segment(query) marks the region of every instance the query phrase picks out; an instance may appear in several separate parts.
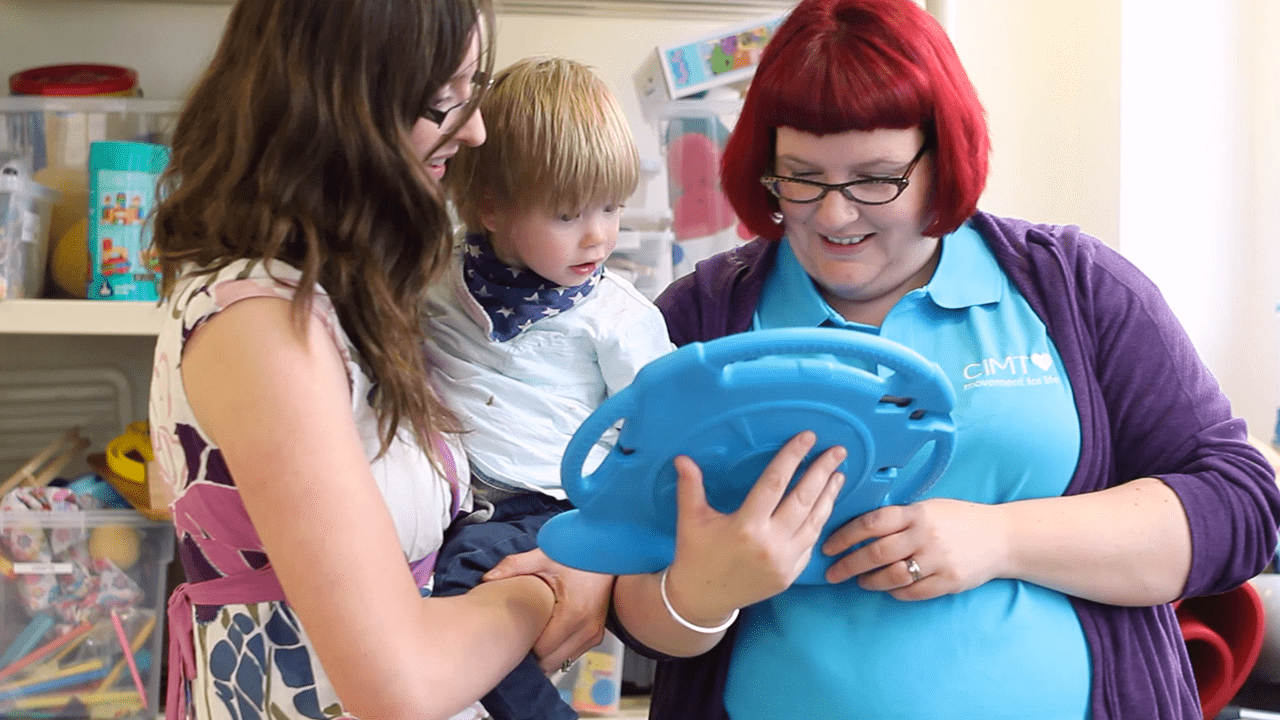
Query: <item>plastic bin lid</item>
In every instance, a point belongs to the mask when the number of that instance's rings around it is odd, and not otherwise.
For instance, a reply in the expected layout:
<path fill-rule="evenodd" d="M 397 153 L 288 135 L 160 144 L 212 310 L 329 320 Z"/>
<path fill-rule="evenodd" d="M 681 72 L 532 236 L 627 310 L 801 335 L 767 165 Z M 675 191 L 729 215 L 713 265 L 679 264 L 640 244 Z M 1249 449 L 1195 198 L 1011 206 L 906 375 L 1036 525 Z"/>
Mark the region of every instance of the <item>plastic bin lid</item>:
<path fill-rule="evenodd" d="M 14 94 L 52 96 L 91 96 L 126 92 L 137 87 L 138 77 L 136 71 L 126 67 L 100 64 L 66 64 L 31 68 L 14 73 L 9 79 L 10 91 Z"/>

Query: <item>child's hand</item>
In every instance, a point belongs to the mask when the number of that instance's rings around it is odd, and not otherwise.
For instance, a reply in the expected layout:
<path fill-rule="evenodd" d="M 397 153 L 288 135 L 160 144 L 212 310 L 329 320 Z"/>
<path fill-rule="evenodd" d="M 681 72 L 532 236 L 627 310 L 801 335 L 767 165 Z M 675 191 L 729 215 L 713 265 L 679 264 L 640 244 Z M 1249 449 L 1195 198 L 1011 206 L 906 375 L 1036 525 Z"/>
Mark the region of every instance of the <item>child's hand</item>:
<path fill-rule="evenodd" d="M 792 438 L 772 459 L 736 513 L 725 515 L 707 504 L 701 471 L 691 459 L 683 455 L 674 460 L 678 476 L 678 511 L 675 559 L 668 570 L 667 587 L 671 605 L 687 621 L 710 628 L 720 624 L 734 610 L 768 598 L 788 588 L 806 566 L 822 528 L 828 518 L 845 476 L 835 470 L 848 454 L 842 446 L 832 447 L 814 460 L 793 489 L 787 493 L 787 487 L 803 459 L 813 447 L 817 437 L 807 430 Z"/>
<path fill-rule="evenodd" d="M 532 649 L 543 671 L 549 674 L 561 668 L 601 642 L 613 587 L 613 576 L 576 570 L 550 560 L 539 548 L 528 552 L 508 556 L 482 577 L 486 582 L 521 575 L 536 575 L 548 583 L 555 593 L 556 602 L 551 619 Z"/>

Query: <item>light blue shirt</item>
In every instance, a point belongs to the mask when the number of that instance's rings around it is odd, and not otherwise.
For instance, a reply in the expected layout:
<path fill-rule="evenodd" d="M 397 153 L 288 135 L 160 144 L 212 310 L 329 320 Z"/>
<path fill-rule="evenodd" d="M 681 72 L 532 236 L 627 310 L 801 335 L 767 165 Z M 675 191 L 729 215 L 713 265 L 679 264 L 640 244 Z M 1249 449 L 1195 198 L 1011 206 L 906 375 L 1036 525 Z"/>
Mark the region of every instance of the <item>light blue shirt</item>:
<path fill-rule="evenodd" d="M 1023 581 L 995 580 L 969 591 L 920 602 L 897 601 L 886 593 L 862 591 L 853 580 L 838 585 L 798 586 L 743 611 L 726 690 L 726 704 L 734 720 L 816 717 L 832 720 L 1003 719 L 1080 720 L 1089 716 L 1090 663 L 1083 631 L 1066 595 Z M 957 393 L 955 451 L 948 468 L 925 496 L 993 503 L 1062 495 L 1076 467 L 1080 445 L 1079 421 L 1068 380 L 1042 322 L 1008 279 L 977 232 L 966 225 L 942 240 L 942 254 L 933 278 L 925 287 L 911 291 L 891 309 L 880 328 L 847 322 L 824 301 L 784 240 L 756 310 L 754 329 L 826 325 L 873 333 L 904 344 L 941 366 Z"/>
<path fill-rule="evenodd" d="M 585 419 L 606 399 L 628 386 L 642 366 L 672 350 L 662 313 L 626 280 L 606 270 L 592 293 L 566 311 L 545 317 L 503 343 L 492 340 L 492 320 L 466 287 L 461 261 L 456 258 L 446 279 L 435 284 L 427 297 L 427 329 L 433 341 L 426 344 L 432 385 L 457 416 L 465 431 L 459 435 L 470 461 L 471 473 L 492 487 L 509 492 L 540 492 L 560 500 L 566 497 L 561 484 L 561 460 L 569 440 Z M 594 469 L 617 438 L 612 430 L 599 440 L 587 458 L 587 471 Z"/>

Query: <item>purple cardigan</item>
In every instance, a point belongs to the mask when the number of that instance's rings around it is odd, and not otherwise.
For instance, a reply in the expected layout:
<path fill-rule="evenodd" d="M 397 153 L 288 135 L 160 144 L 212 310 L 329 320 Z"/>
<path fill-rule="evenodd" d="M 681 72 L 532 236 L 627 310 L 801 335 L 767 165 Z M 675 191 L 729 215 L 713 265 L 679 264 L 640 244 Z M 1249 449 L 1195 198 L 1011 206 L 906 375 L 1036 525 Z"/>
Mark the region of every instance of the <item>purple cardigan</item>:
<path fill-rule="evenodd" d="M 1247 441 L 1245 421 L 1232 416 L 1228 402 L 1153 283 L 1117 253 L 1075 227 L 1040 225 L 978 213 L 971 219 L 1004 270 L 1044 322 L 1068 373 L 1082 426 L 1079 464 L 1065 494 L 1090 492 L 1140 477 L 1158 476 L 1179 495 L 1191 526 L 1192 562 L 1183 597 L 1221 593 L 1234 588 L 1266 567 L 1276 546 L 1280 496 L 1270 465 Z M 1200 720 L 1202 716 L 1185 644 L 1171 605 L 1135 608 L 1111 606 L 1073 598 L 1092 657 L 1092 720 Z M 757 240 L 699 263 L 695 272 L 676 281 L 657 300 L 676 346 L 747 331 L 765 280 L 776 258 L 777 243 Z M 723 691 L 735 626 L 716 648 L 696 658 L 676 659 L 647 650 L 614 622 L 610 623 L 632 647 L 659 659 L 650 712 L 651 720 L 724 720 Z"/>

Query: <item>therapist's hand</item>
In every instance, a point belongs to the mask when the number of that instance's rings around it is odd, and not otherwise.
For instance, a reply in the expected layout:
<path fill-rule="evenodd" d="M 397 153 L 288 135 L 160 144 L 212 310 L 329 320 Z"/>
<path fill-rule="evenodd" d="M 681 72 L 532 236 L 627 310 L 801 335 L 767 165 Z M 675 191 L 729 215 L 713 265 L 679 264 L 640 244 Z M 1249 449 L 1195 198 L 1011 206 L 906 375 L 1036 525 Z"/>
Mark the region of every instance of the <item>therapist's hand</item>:
<path fill-rule="evenodd" d="M 539 548 L 524 553 L 508 556 L 484 576 L 485 582 L 521 575 L 536 575 L 549 584 L 555 593 L 556 601 L 551 619 L 532 649 L 543 671 L 549 674 L 560 669 L 565 662 L 574 660 L 602 641 L 612 591 L 614 576 L 588 572 L 567 567 L 549 559 Z"/>
<path fill-rule="evenodd" d="M 828 582 L 837 583 L 856 577 L 861 588 L 876 591 L 886 591 L 899 600 L 922 600 L 971 589 L 1004 574 L 1010 544 L 999 506 L 937 498 L 906 505 L 879 508 L 857 517 L 835 531 L 822 545 L 822 551 L 829 555 L 838 555 L 865 541 L 869 542 L 834 562 L 825 575 Z M 914 561 L 921 579 L 914 581 L 908 564 Z"/>
<path fill-rule="evenodd" d="M 830 513 L 845 476 L 836 469 L 848 454 L 843 446 L 832 447 L 817 456 L 789 491 L 788 486 L 803 460 L 816 444 L 814 432 L 806 431 L 795 436 L 778 451 L 735 512 L 725 515 L 708 504 L 701 470 L 689 456 L 676 457 L 678 508 L 675 558 L 667 571 L 667 593 L 674 609 L 689 622 L 713 628 L 736 609 L 764 600 L 788 588 L 808 563 L 821 530 Z"/>

